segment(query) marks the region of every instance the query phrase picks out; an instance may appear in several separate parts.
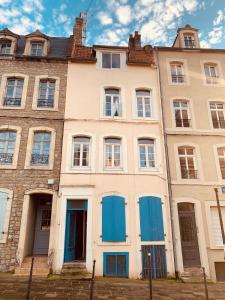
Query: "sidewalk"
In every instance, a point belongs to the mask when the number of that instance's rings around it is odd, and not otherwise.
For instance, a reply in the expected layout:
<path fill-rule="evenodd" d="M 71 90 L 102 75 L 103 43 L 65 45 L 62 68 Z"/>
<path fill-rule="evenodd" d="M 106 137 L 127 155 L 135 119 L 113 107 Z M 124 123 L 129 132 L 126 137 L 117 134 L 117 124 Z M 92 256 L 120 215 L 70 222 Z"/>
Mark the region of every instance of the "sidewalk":
<path fill-rule="evenodd" d="M 34 278 L 33 280 L 30 299 L 35 300 L 51 299 L 56 300 L 88 300 L 90 283 L 89 281 L 82 281 L 70 279 L 48 279 Z M 121 279 L 97 278 L 94 284 L 94 295 L 93 299 L 100 300 L 114 300 L 145 300 L 149 299 L 149 289 L 147 281 L 137 280 Z M 167 300 L 172 300 L 177 299 L 181 300 L 194 299 L 198 300 L 205 299 L 204 290 L 204 286 L 201 284 L 190 284 L 178 283 L 172 280 L 165 280 L 161 281 L 153 281 L 153 299 L 156 300 L 160 299 Z M 7 274 L 0 274 L 0 300 L 26 300 L 27 278 L 20 278 Z M 225 283 L 208 284 L 209 295 L 209 299 L 214 300 L 225 299 Z"/>

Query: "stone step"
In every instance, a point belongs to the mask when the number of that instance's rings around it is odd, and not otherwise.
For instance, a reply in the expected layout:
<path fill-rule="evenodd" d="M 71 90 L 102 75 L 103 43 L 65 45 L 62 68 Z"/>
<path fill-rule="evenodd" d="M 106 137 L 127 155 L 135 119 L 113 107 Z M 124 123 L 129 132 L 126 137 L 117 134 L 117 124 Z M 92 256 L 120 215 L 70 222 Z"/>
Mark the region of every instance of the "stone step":
<path fill-rule="evenodd" d="M 33 274 L 35 276 L 47 276 L 49 273 L 49 268 L 47 263 L 47 259 L 49 259 L 45 256 L 36 256 L 38 257 L 34 257 Z M 25 257 L 21 265 L 15 269 L 15 275 L 22 276 L 29 276 L 31 267 L 32 257 Z"/>
<path fill-rule="evenodd" d="M 77 276 L 86 277 L 86 276 L 90 277 L 90 275 L 87 271 L 86 266 L 84 262 L 72 262 L 70 263 L 66 263 L 64 264 L 62 269 L 61 272 L 62 275 L 67 275 L 72 276 L 70 275 Z"/>
<path fill-rule="evenodd" d="M 40 268 L 33 268 L 33 276 L 47 276 L 49 274 L 49 270 L 45 268 L 44 269 Z M 30 268 L 16 268 L 15 271 L 14 275 L 27 276 L 31 275 L 30 274 Z"/>
<path fill-rule="evenodd" d="M 79 269 L 86 269 L 86 264 L 83 262 L 74 262 L 70 263 L 65 263 L 63 264 L 63 268 L 68 269 L 74 268 Z"/>
<path fill-rule="evenodd" d="M 201 268 L 194 267 L 192 268 L 185 268 L 183 273 L 181 275 L 181 280 L 185 283 L 204 283 L 203 272 Z M 211 280 L 209 279 L 207 279 L 207 282 L 211 282 Z"/>

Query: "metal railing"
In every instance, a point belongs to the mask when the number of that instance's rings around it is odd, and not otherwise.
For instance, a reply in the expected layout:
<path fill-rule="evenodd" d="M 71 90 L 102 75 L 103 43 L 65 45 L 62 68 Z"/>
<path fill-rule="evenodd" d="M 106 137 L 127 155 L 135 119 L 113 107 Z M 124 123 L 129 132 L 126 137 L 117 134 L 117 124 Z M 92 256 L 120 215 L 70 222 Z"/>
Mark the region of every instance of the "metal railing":
<path fill-rule="evenodd" d="M 90 295 L 89 299 L 92 300 L 93 298 L 93 292 L 94 286 L 95 272 L 95 268 L 96 260 L 93 260 L 93 264 L 92 275 L 90 287 Z"/>
<path fill-rule="evenodd" d="M 206 83 L 209 84 L 217 84 L 218 82 L 218 76 L 206 76 Z"/>
<path fill-rule="evenodd" d="M 33 269 L 34 261 L 34 257 L 32 257 L 30 272 L 29 278 L 27 291 L 26 300 L 29 300 L 30 298 L 31 285 L 32 283 Z"/>
<path fill-rule="evenodd" d="M 12 164 L 13 160 L 13 154 L 11 153 L 0 153 L 0 165 L 8 164 Z"/>
<path fill-rule="evenodd" d="M 32 154 L 31 157 L 31 164 L 34 165 L 48 165 L 49 161 L 49 155 L 36 154 Z"/>
<path fill-rule="evenodd" d="M 185 76 L 183 75 L 171 75 L 172 77 L 172 82 L 175 83 L 184 83 L 185 81 Z"/>
<path fill-rule="evenodd" d="M 176 122 L 176 127 L 191 127 L 191 119 L 177 119 L 175 120 Z"/>
<path fill-rule="evenodd" d="M 197 179 L 198 177 L 198 172 L 197 170 L 189 169 L 181 169 L 181 175 L 183 179 Z"/>
<path fill-rule="evenodd" d="M 42 107 L 45 108 L 53 108 L 54 104 L 54 100 L 52 99 L 38 99 L 37 103 L 37 107 L 42 108 Z"/>
<path fill-rule="evenodd" d="M 21 105 L 21 98 L 14 98 L 10 97 L 6 97 L 5 96 L 3 105 L 6 106 L 10 106 L 14 107 L 13 106 L 17 107 Z"/>

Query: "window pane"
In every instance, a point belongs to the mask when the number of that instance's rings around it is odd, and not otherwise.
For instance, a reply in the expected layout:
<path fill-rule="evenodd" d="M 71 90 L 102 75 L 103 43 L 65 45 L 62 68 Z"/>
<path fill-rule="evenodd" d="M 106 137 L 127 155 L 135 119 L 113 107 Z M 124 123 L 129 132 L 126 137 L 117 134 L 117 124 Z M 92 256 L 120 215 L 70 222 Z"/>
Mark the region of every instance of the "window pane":
<path fill-rule="evenodd" d="M 120 68 L 120 54 L 112 54 L 112 68 Z"/>
<path fill-rule="evenodd" d="M 102 67 L 105 68 L 111 68 L 111 55 L 108 53 L 102 53 Z"/>

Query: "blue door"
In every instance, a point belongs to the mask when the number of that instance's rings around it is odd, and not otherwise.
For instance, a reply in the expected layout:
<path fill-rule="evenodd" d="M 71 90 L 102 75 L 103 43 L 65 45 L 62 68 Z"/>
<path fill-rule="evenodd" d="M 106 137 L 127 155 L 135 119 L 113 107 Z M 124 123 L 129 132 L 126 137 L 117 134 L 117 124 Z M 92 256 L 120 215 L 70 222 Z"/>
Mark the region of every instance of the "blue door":
<path fill-rule="evenodd" d="M 87 200 L 68 200 L 67 203 L 66 221 L 65 240 L 64 262 L 69 262 L 77 260 L 85 260 L 86 256 L 86 239 L 87 217 Z"/>

